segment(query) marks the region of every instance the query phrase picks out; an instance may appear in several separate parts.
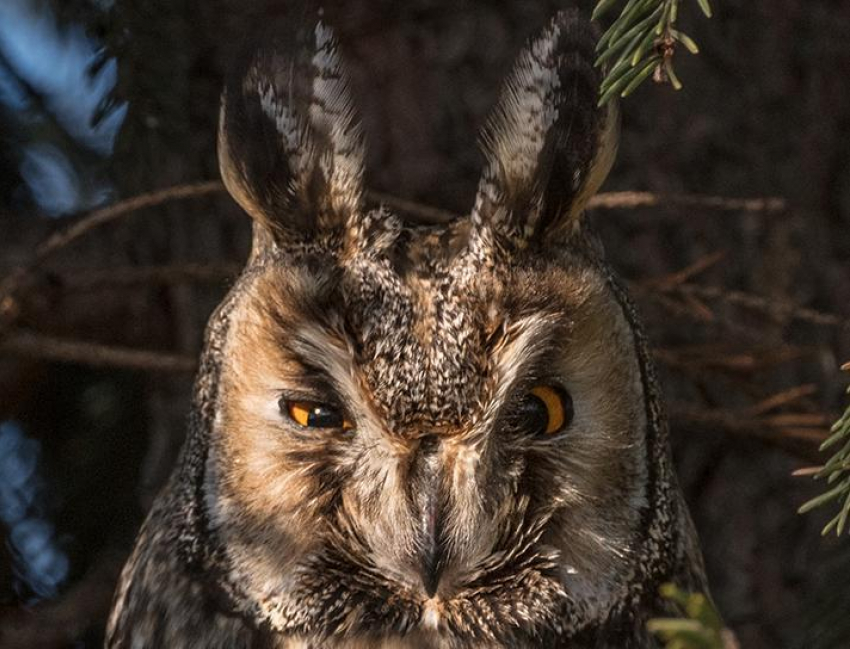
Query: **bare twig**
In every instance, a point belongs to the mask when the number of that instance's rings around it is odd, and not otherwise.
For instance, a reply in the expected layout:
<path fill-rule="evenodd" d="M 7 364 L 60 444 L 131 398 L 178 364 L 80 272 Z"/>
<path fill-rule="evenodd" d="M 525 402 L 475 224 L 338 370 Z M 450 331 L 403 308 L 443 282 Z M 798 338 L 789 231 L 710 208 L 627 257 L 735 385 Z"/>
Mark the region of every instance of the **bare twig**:
<path fill-rule="evenodd" d="M 748 413 L 753 416 L 761 415 L 781 407 L 789 405 L 796 402 L 805 397 L 813 394 L 817 391 L 817 387 L 813 384 L 805 384 L 779 392 L 763 400 L 749 408 Z"/>
<path fill-rule="evenodd" d="M 685 207 L 694 207 L 718 211 L 743 212 L 777 212 L 785 210 L 787 206 L 784 199 L 776 197 L 764 197 L 744 199 L 692 194 L 669 194 L 646 192 L 611 192 L 599 194 L 592 198 L 588 204 L 588 208 L 617 209 L 632 209 L 646 207 L 660 206 L 672 208 Z"/>
<path fill-rule="evenodd" d="M 725 251 L 717 251 L 704 256 L 698 259 L 693 263 L 681 270 L 669 274 L 658 279 L 652 280 L 646 282 L 646 286 L 653 286 L 662 291 L 669 291 L 678 286 L 682 285 L 690 279 L 713 266 L 725 257 Z"/>
<path fill-rule="evenodd" d="M 223 191 L 223 186 L 218 180 L 201 183 L 182 185 L 136 196 L 90 213 L 70 226 L 53 234 L 37 247 L 33 256 L 28 263 L 16 269 L 0 283 L 0 320 L 13 320 L 17 312 L 17 306 L 14 297 L 20 287 L 34 270 L 54 254 L 69 245 L 97 227 L 139 210 L 179 199 L 185 199 Z"/>
<path fill-rule="evenodd" d="M 681 294 L 681 300 L 688 309 L 696 320 L 707 322 L 715 321 L 715 315 L 712 310 L 701 301 L 698 297 L 687 294 Z"/>
<path fill-rule="evenodd" d="M 8 335 L 0 344 L 0 354 L 62 362 L 74 363 L 98 367 L 111 367 L 153 372 L 182 373 L 193 372 L 196 366 L 195 358 L 150 351 L 131 349 L 94 343 L 62 339 L 31 332 L 16 331 Z"/>
<path fill-rule="evenodd" d="M 727 304 L 756 311 L 769 316 L 776 321 L 782 323 L 792 320 L 797 320 L 820 326 L 839 327 L 850 327 L 850 322 L 835 315 L 818 311 L 787 302 L 740 291 L 731 291 L 721 287 L 705 286 L 689 283 L 676 286 L 672 291 L 697 297 L 706 300 L 717 300 Z"/>
<path fill-rule="evenodd" d="M 688 404 L 671 404 L 670 411 L 674 425 L 686 425 L 707 430 L 723 432 L 739 436 L 751 437 L 780 448 L 809 462 L 818 462 L 822 460 L 818 449 L 820 445 L 829 435 L 828 429 L 831 419 L 822 415 L 796 414 L 777 417 L 754 417 L 745 412 L 701 409 Z"/>
<path fill-rule="evenodd" d="M 159 266 L 118 267 L 105 270 L 101 269 L 73 270 L 67 272 L 55 271 L 61 286 L 74 290 L 93 290 L 107 288 L 120 288 L 136 285 L 186 283 L 190 282 L 219 284 L 235 277 L 242 268 L 237 264 L 172 264 Z"/>
<path fill-rule="evenodd" d="M 814 428 L 820 431 L 825 431 L 837 417 L 830 417 L 823 414 L 815 413 L 787 413 L 763 417 L 759 418 L 766 426 L 791 430 L 801 430 L 810 428 Z"/>
<path fill-rule="evenodd" d="M 731 350 L 722 346 L 683 346 L 672 348 L 658 348 L 654 350 L 654 356 L 661 363 L 674 368 L 701 373 L 708 368 L 733 373 L 748 373 L 769 368 L 804 356 L 807 350 L 793 346 L 773 347 L 766 349 L 755 349 L 742 352 Z"/>
<path fill-rule="evenodd" d="M 661 280 L 634 282 L 628 283 L 634 292 L 658 302 L 671 312 L 704 321 L 715 319 L 716 313 L 709 310 L 711 317 L 707 318 L 705 301 L 714 301 L 724 304 L 757 312 L 780 324 L 797 321 L 817 326 L 850 328 L 850 320 L 842 318 L 836 315 L 800 306 L 790 302 L 765 297 L 760 295 L 713 286 L 707 286 L 691 283 L 681 283 L 668 286 L 659 286 L 657 282 L 666 280 L 668 276 Z M 676 296 L 680 301 L 672 300 Z"/>

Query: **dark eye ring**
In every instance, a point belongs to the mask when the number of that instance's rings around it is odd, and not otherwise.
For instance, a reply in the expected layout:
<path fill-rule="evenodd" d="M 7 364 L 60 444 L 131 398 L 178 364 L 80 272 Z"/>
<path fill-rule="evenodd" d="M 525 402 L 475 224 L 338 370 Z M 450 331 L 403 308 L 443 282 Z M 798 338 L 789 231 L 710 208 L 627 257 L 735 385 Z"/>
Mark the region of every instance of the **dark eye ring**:
<path fill-rule="evenodd" d="M 548 435 L 554 435 L 561 432 L 570 425 L 574 417 L 574 408 L 572 399 L 569 393 L 559 386 L 541 385 L 533 388 L 526 397 L 524 407 L 527 412 L 528 422 L 537 434 Z"/>
<path fill-rule="evenodd" d="M 279 402 L 280 411 L 299 427 L 305 428 L 350 430 L 353 425 L 339 408 L 325 403 L 301 400 L 289 400 L 282 398 Z"/>

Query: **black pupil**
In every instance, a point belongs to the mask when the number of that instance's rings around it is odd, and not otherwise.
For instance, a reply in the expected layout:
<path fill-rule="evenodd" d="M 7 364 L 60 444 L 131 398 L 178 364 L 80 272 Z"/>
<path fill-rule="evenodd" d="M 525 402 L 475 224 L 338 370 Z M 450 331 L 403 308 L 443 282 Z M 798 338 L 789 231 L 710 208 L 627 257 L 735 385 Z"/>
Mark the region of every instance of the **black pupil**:
<path fill-rule="evenodd" d="M 536 434 L 541 434 L 546 432 L 549 421 L 548 409 L 542 399 L 532 394 L 528 394 L 523 400 L 521 406 L 521 418 L 528 430 Z"/>
<path fill-rule="evenodd" d="M 317 404 L 310 410 L 306 426 L 318 428 L 339 428 L 343 427 L 343 418 L 340 412 L 329 406 L 321 404 Z"/>

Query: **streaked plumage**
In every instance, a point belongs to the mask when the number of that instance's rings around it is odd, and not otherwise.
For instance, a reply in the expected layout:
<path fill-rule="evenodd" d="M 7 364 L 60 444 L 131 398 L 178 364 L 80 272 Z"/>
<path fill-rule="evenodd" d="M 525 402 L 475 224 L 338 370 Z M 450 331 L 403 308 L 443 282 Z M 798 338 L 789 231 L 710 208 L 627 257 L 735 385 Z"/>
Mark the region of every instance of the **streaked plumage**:
<path fill-rule="evenodd" d="M 149 515 L 119 584 L 108 632 L 109 647 L 652 647 L 643 623 L 665 608 L 656 591 L 664 580 L 703 590 L 704 581 L 695 534 L 673 474 L 664 416 L 647 349 L 634 310 L 602 257 L 601 248 L 582 215 L 585 203 L 606 177 L 616 151 L 617 113 L 595 108 L 601 72 L 593 67 L 595 38 L 574 12 L 563 12 L 521 54 L 483 137 L 486 165 L 470 217 L 444 227 L 410 227 L 384 209 L 367 209 L 362 200 L 363 142 L 336 45 L 326 24 L 299 27 L 255 54 L 224 92 L 219 142 L 222 175 L 231 194 L 254 220 L 254 247 L 247 268 L 210 321 L 184 452 L 175 473 Z M 531 393 L 549 395 L 565 424 L 548 435 L 534 418 L 543 411 Z M 286 415 L 293 402 L 305 423 L 310 404 L 320 404 L 337 427 L 306 427 Z"/>

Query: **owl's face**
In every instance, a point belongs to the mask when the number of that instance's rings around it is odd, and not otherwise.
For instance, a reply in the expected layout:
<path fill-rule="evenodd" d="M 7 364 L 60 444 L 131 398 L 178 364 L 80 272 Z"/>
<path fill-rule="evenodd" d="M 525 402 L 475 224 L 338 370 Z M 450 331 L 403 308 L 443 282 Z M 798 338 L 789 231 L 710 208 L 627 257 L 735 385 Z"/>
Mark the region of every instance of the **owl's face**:
<path fill-rule="evenodd" d="M 361 146 L 333 41 L 323 26 L 301 35 L 307 45 L 286 67 L 277 54 L 258 54 L 224 99 L 220 143 L 223 176 L 233 195 L 255 219 L 255 250 L 231 302 L 204 488 L 207 518 L 246 609 L 276 631 L 297 636 L 315 634 L 357 637 L 432 635 L 464 642 L 532 638 L 575 631 L 592 619 L 604 619 L 633 574 L 635 540 L 648 499 L 646 386 L 629 314 L 581 224 L 581 208 L 611 166 L 614 116 L 594 108 L 599 78 L 591 66 L 594 41 L 572 15 L 561 14 L 521 57 L 486 135 L 488 162 L 472 215 L 446 227 L 410 228 L 384 210 L 367 210 L 360 204 Z"/>
<path fill-rule="evenodd" d="M 373 624 L 376 615 L 388 629 L 401 625 L 462 625 L 467 607 L 513 607 L 518 626 L 559 617 L 567 604 L 604 607 L 628 573 L 630 541 L 644 497 L 645 405 L 631 329 L 604 276 L 579 255 L 558 248 L 469 275 L 440 267 L 394 266 L 387 258 L 358 260 L 342 266 L 336 258 L 275 259 L 255 271 L 232 315 L 221 381 L 221 407 L 215 431 L 213 520 L 242 579 L 261 595 L 274 625 L 298 627 L 299 601 L 321 598 L 317 620 L 332 601 L 355 608 L 339 624 Z"/>

